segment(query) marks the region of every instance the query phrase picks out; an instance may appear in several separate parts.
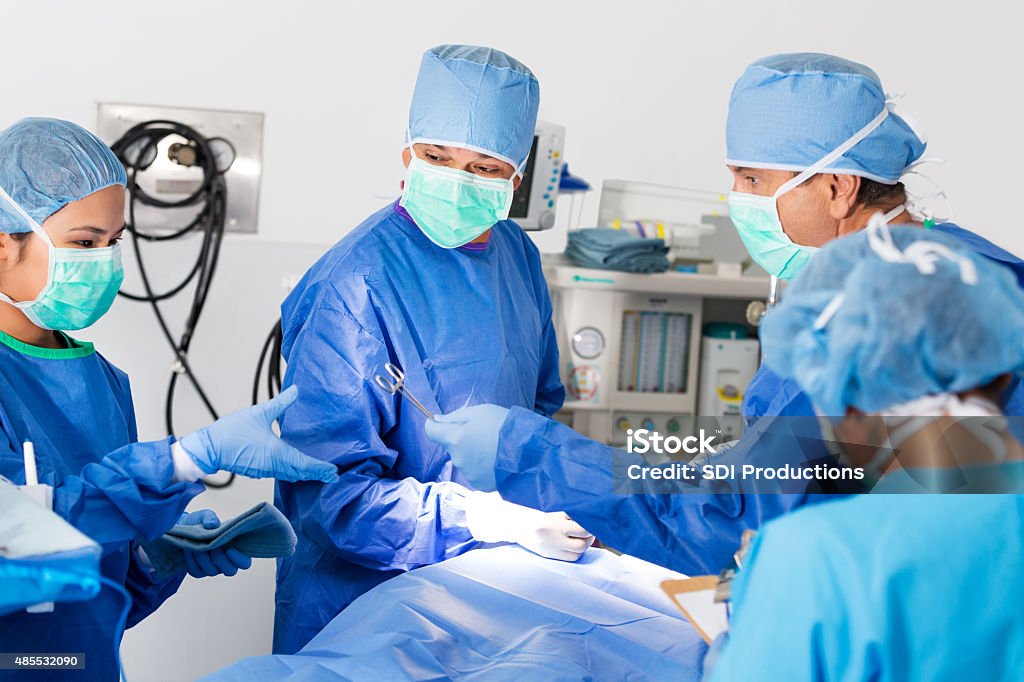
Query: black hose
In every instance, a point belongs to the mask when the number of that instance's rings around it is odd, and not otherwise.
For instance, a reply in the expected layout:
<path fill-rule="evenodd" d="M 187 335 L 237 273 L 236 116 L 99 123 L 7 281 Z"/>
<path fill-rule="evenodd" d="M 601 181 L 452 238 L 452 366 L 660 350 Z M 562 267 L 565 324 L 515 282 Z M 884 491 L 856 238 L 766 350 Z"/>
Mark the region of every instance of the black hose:
<path fill-rule="evenodd" d="M 259 403 L 259 385 L 264 363 L 273 344 L 276 336 L 277 327 L 275 327 L 267 337 L 261 349 L 254 378 L 252 394 L 252 404 L 255 405 Z"/>
<path fill-rule="evenodd" d="M 175 355 L 176 363 L 168 382 L 165 404 L 165 425 L 169 436 L 174 434 L 174 403 L 179 374 L 187 377 L 211 418 L 215 420 L 220 417 L 189 363 L 188 352 L 203 312 L 217 268 L 225 230 L 227 189 L 223 174 L 217 169 L 214 156 L 206 139 L 191 127 L 173 121 L 155 120 L 134 125 L 111 147 L 128 171 L 128 218 L 125 231 L 130 234 L 145 293 L 135 294 L 124 291 L 119 293 L 125 298 L 150 304 L 162 333 Z M 155 154 L 160 142 L 170 135 L 179 135 L 195 148 L 195 164 L 204 172 L 199 187 L 187 197 L 172 201 L 157 198 L 147 193 L 137 182 L 137 175 L 148 167 L 149 163 L 141 163 L 149 153 Z M 203 235 L 197 256 L 184 279 L 166 291 L 154 293 L 140 246 L 143 241 L 154 243 L 180 239 L 198 231 Z M 146 233 L 136 222 L 136 207 L 140 205 L 168 209 L 196 206 L 196 214 L 186 225 L 158 234 Z M 177 341 L 172 333 L 159 304 L 180 294 L 193 282 L 194 289 L 183 329 Z M 226 487 L 235 479 L 232 474 L 225 483 L 206 482 L 209 487 Z M 134 149 L 139 153 L 129 154 Z"/>
<path fill-rule="evenodd" d="M 253 382 L 252 401 L 254 405 L 260 402 L 259 390 L 265 363 L 267 368 L 266 377 L 266 383 L 267 399 L 271 399 L 281 392 L 282 388 L 281 363 L 281 358 L 283 335 L 280 318 L 275 324 L 265 340 L 260 353 Z"/>

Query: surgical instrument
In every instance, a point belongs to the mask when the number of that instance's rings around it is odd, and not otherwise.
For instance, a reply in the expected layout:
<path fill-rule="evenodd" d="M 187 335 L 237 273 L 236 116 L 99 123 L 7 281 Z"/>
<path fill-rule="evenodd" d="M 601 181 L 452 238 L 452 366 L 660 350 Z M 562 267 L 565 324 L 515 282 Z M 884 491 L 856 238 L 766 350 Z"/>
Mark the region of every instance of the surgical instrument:
<path fill-rule="evenodd" d="M 411 393 L 405 385 L 405 380 L 404 373 L 397 367 L 391 363 L 387 363 L 383 366 L 385 370 L 394 380 L 393 384 L 380 375 L 376 375 L 375 381 L 378 386 L 389 393 L 394 394 L 400 392 L 411 401 L 413 405 L 417 408 L 430 420 L 434 420 L 435 416 Z"/>

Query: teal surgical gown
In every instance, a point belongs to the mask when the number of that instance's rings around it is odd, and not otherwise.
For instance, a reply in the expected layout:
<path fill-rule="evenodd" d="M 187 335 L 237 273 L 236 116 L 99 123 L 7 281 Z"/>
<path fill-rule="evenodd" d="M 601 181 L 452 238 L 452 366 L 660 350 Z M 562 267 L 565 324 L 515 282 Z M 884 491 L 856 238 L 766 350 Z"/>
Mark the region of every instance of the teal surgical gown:
<path fill-rule="evenodd" d="M 72 342 L 73 347 L 57 350 L 31 347 L 0 332 L 0 474 L 18 484 L 25 483 L 22 444 L 27 439 L 34 443 L 40 482 L 54 486 L 54 511 L 102 546 L 101 572 L 105 578 L 124 585 L 133 600 L 127 623 L 129 627 L 145 618 L 179 587 L 183 574 L 156 582 L 136 552 L 136 538 L 154 539 L 173 526 L 190 499 L 203 489 L 201 484 L 174 483 L 169 441 L 137 443 L 136 421 L 127 377 L 88 344 Z M 117 623 L 125 597 L 105 586 L 95 599 L 85 602 L 56 604 L 53 613 L 16 613 L 0 616 L 0 653 L 85 653 L 86 671 L 22 673 L 34 680 L 85 679 L 107 681 L 119 679 L 115 655 Z M 15 673 L 0 670 L 1 681 Z"/>
<path fill-rule="evenodd" d="M 344 473 L 336 484 L 279 483 L 277 503 L 295 527 L 300 541 L 294 555 L 278 563 L 274 653 L 294 654 L 359 595 L 399 573 L 455 556 L 476 545 L 465 524 L 465 488 L 445 451 L 424 436 L 424 416 L 409 401 L 381 390 L 373 380 L 389 361 L 405 372 L 406 387 L 436 415 L 484 402 L 520 407 L 549 416 L 564 402 L 550 300 L 537 249 L 517 224 L 506 220 L 493 225 L 487 245 L 447 250 L 433 244 L 397 205 L 388 205 L 346 236 L 311 268 L 282 306 L 283 353 L 288 365 L 284 384 L 300 386 L 301 395 L 282 420 L 282 437 L 305 453 L 338 464 Z"/>
<path fill-rule="evenodd" d="M 1021 610 L 1024 580 L 1024 495 L 882 495 L 870 494 L 803 509 L 768 524 L 759 535 L 734 586 L 731 632 L 710 676 L 711 682 L 763 679 L 792 681 L 1019 680 L 1024 672 L 1024 617 Z"/>

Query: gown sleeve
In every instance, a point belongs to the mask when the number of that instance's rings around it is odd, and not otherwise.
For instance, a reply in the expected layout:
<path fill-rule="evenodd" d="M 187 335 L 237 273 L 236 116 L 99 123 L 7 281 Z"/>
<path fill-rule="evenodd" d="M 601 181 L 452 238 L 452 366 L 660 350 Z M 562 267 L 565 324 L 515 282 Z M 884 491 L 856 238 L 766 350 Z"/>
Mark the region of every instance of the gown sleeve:
<path fill-rule="evenodd" d="M 292 523 L 326 550 L 354 563 L 376 570 L 409 570 L 459 554 L 476 545 L 466 525 L 465 510 L 468 489 L 454 481 L 422 482 L 396 471 L 400 458 L 407 461 L 426 456 L 419 447 L 401 453 L 387 446 L 380 434 L 399 426 L 400 415 L 394 397 L 383 392 L 371 382 L 389 360 L 387 333 L 373 321 L 357 320 L 337 294 L 310 309 L 292 340 L 286 339 L 287 371 L 285 385 L 298 385 L 301 394 L 282 419 L 282 438 L 305 453 L 340 466 L 341 479 L 333 484 L 279 483 L 279 491 Z"/>
<path fill-rule="evenodd" d="M 58 482 L 54 471 L 40 468 L 40 481 L 54 486 L 54 511 L 99 544 L 115 544 L 126 543 L 140 536 L 152 540 L 173 526 L 191 499 L 205 488 L 199 483 L 174 482 L 170 450 L 171 438 L 163 441 L 129 444 L 84 467 L 79 474 L 67 476 Z M 9 444 L 0 451 L 0 474 L 17 484 L 25 484 L 23 453 L 14 451 Z"/>
<path fill-rule="evenodd" d="M 161 579 L 155 577 L 148 563 L 139 553 L 139 545 L 133 541 L 130 546 L 130 560 L 125 582 L 125 587 L 132 599 L 132 602 L 125 627 L 130 628 L 136 625 L 155 611 L 178 590 L 186 575 L 184 571 L 179 572 Z"/>
<path fill-rule="evenodd" d="M 126 628 L 133 627 L 154 612 L 178 590 L 186 575 L 185 571 L 180 572 L 160 578 L 156 577 L 137 540 L 133 540 L 129 546 L 129 555 L 130 559 L 124 586 L 133 600 L 127 617 Z M 138 441 L 137 426 L 133 404 L 131 404 L 129 426 L 132 440 Z M 129 388 L 125 386 L 127 398 L 131 402 L 131 393 Z M 190 487 L 199 487 L 198 483 Z M 176 516 L 172 524 L 177 522 Z"/>
<path fill-rule="evenodd" d="M 620 551 L 687 574 L 716 574 L 727 565 L 741 542 L 742 533 L 808 502 L 824 501 L 832 495 L 797 492 L 764 492 L 719 490 L 711 480 L 695 482 L 685 493 L 662 494 L 624 487 L 622 474 L 630 464 L 645 464 L 643 457 L 591 440 L 564 425 L 515 406 L 501 429 L 495 474 L 500 494 L 508 501 L 546 511 L 563 511 L 604 543 Z M 791 435 L 761 433 L 715 457 L 714 464 L 740 464 L 754 460 L 763 465 L 774 465 L 797 456 L 802 462 L 801 445 Z M 767 462 L 768 455 L 783 460 Z"/>

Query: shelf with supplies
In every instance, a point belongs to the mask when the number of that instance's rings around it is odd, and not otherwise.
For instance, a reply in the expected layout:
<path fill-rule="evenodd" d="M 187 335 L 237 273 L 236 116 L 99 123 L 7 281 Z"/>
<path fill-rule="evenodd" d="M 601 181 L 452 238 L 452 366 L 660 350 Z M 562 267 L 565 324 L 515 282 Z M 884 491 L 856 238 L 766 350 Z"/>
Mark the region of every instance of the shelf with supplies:
<path fill-rule="evenodd" d="M 670 294 L 679 294 L 706 297 L 766 299 L 768 292 L 769 278 L 753 276 L 730 277 L 694 273 L 670 272 L 655 274 L 643 274 L 584 268 L 548 262 L 544 269 L 549 288 L 613 289 L 624 292 Z"/>

